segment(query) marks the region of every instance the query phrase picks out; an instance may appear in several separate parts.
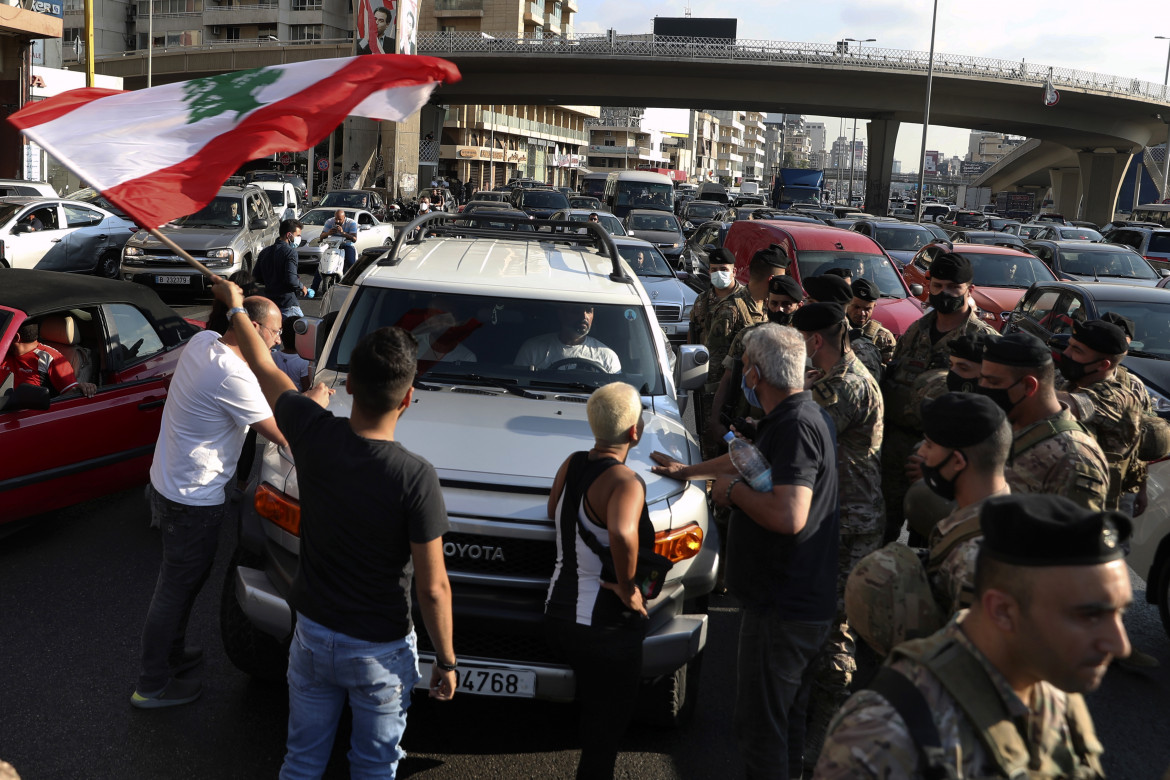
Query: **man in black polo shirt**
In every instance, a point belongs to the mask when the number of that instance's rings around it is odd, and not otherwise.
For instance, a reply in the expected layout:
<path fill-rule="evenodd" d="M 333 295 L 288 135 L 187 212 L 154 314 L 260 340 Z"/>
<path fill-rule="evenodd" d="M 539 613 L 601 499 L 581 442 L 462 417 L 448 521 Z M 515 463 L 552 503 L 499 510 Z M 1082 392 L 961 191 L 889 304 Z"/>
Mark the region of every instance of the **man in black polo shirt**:
<path fill-rule="evenodd" d="M 715 478 L 712 496 L 717 503 L 732 505 L 727 546 L 727 586 L 743 604 L 738 652 L 735 727 L 748 778 L 799 777 L 810 679 L 809 666 L 827 638 L 835 612 L 838 535 L 838 483 L 833 425 L 804 387 L 805 344 L 801 335 L 791 328 L 764 323 L 745 337 L 742 386 L 749 402 L 765 411 L 755 445 L 771 465 L 773 490 L 757 493 L 739 476 L 727 455 L 689 467 L 660 452 L 653 453 L 656 473 L 682 480 Z"/>

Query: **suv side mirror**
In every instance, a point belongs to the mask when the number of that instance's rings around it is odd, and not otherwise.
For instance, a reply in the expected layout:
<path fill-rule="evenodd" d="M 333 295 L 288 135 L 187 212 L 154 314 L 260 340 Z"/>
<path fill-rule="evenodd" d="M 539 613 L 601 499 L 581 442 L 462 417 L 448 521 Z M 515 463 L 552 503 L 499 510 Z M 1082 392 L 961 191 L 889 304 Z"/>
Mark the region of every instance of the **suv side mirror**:
<path fill-rule="evenodd" d="M 313 317 L 300 317 L 294 322 L 295 340 L 295 348 L 298 355 L 306 360 L 314 361 L 320 347 L 318 336 L 322 319 Z"/>
<path fill-rule="evenodd" d="M 915 283 L 915 284 L 910 285 L 910 291 L 912 296 L 917 297 L 923 294 L 924 290 L 923 286 L 920 284 Z"/>
<path fill-rule="evenodd" d="M 251 230 L 259 230 L 266 229 L 269 225 L 269 220 L 262 217 L 257 217 L 252 220 L 249 226 Z"/>
<path fill-rule="evenodd" d="M 3 403 L 0 403 L 0 412 L 9 412 L 21 410 L 27 410 L 44 411 L 50 408 L 49 388 L 27 384 L 14 387 Z"/>
<path fill-rule="evenodd" d="M 677 388 L 680 392 L 701 389 L 707 381 L 708 365 L 710 358 L 707 348 L 702 345 L 680 345 L 679 350 L 679 358 L 675 367 Z"/>

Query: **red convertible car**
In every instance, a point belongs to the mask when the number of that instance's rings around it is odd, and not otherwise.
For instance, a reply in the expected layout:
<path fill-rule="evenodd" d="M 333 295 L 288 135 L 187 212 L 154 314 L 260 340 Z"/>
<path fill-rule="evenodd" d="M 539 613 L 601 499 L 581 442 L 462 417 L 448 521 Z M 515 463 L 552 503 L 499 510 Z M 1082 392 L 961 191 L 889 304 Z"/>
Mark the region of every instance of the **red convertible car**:
<path fill-rule="evenodd" d="M 183 347 L 199 326 L 183 319 L 147 287 L 121 281 L 32 270 L 0 269 L 0 355 L 7 355 L 19 326 L 29 318 L 41 324 L 41 342 L 59 350 L 72 364 L 77 380 L 98 385 L 94 398 L 72 393 L 49 399 L 48 391 L 26 386 L 14 393 L 11 376 L 0 388 L 0 518 L 0 534 L 11 522 L 147 482 L 170 378 Z"/>

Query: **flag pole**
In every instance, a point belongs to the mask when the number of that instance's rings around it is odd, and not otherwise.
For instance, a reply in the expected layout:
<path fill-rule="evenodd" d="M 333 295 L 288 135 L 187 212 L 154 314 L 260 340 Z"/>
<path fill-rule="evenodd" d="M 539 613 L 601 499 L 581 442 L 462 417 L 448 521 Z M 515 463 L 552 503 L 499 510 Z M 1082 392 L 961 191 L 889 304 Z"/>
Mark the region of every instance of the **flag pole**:
<path fill-rule="evenodd" d="M 219 278 L 217 275 L 183 249 L 172 240 L 161 233 L 155 228 L 151 228 L 147 231 L 187 263 L 210 279 L 214 280 Z"/>

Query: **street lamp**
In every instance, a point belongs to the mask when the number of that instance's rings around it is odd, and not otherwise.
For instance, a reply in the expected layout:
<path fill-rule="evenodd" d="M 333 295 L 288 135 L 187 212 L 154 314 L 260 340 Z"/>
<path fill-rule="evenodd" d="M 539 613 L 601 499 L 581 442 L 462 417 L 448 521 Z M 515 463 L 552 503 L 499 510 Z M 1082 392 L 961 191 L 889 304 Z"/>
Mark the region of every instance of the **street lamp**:
<path fill-rule="evenodd" d="M 856 42 L 859 44 L 858 49 L 858 55 L 860 59 L 862 51 L 862 47 L 864 43 L 869 42 L 874 42 L 877 40 L 872 38 L 865 39 L 845 38 L 844 41 L 851 42 Z"/>
<path fill-rule="evenodd" d="M 923 209 L 923 196 L 925 173 L 925 155 L 930 113 L 931 94 L 933 77 L 935 39 L 937 19 L 938 0 L 934 0 L 933 7 L 932 25 L 927 84 L 921 145 L 919 161 L 918 187 L 915 222 L 921 222 Z"/>

